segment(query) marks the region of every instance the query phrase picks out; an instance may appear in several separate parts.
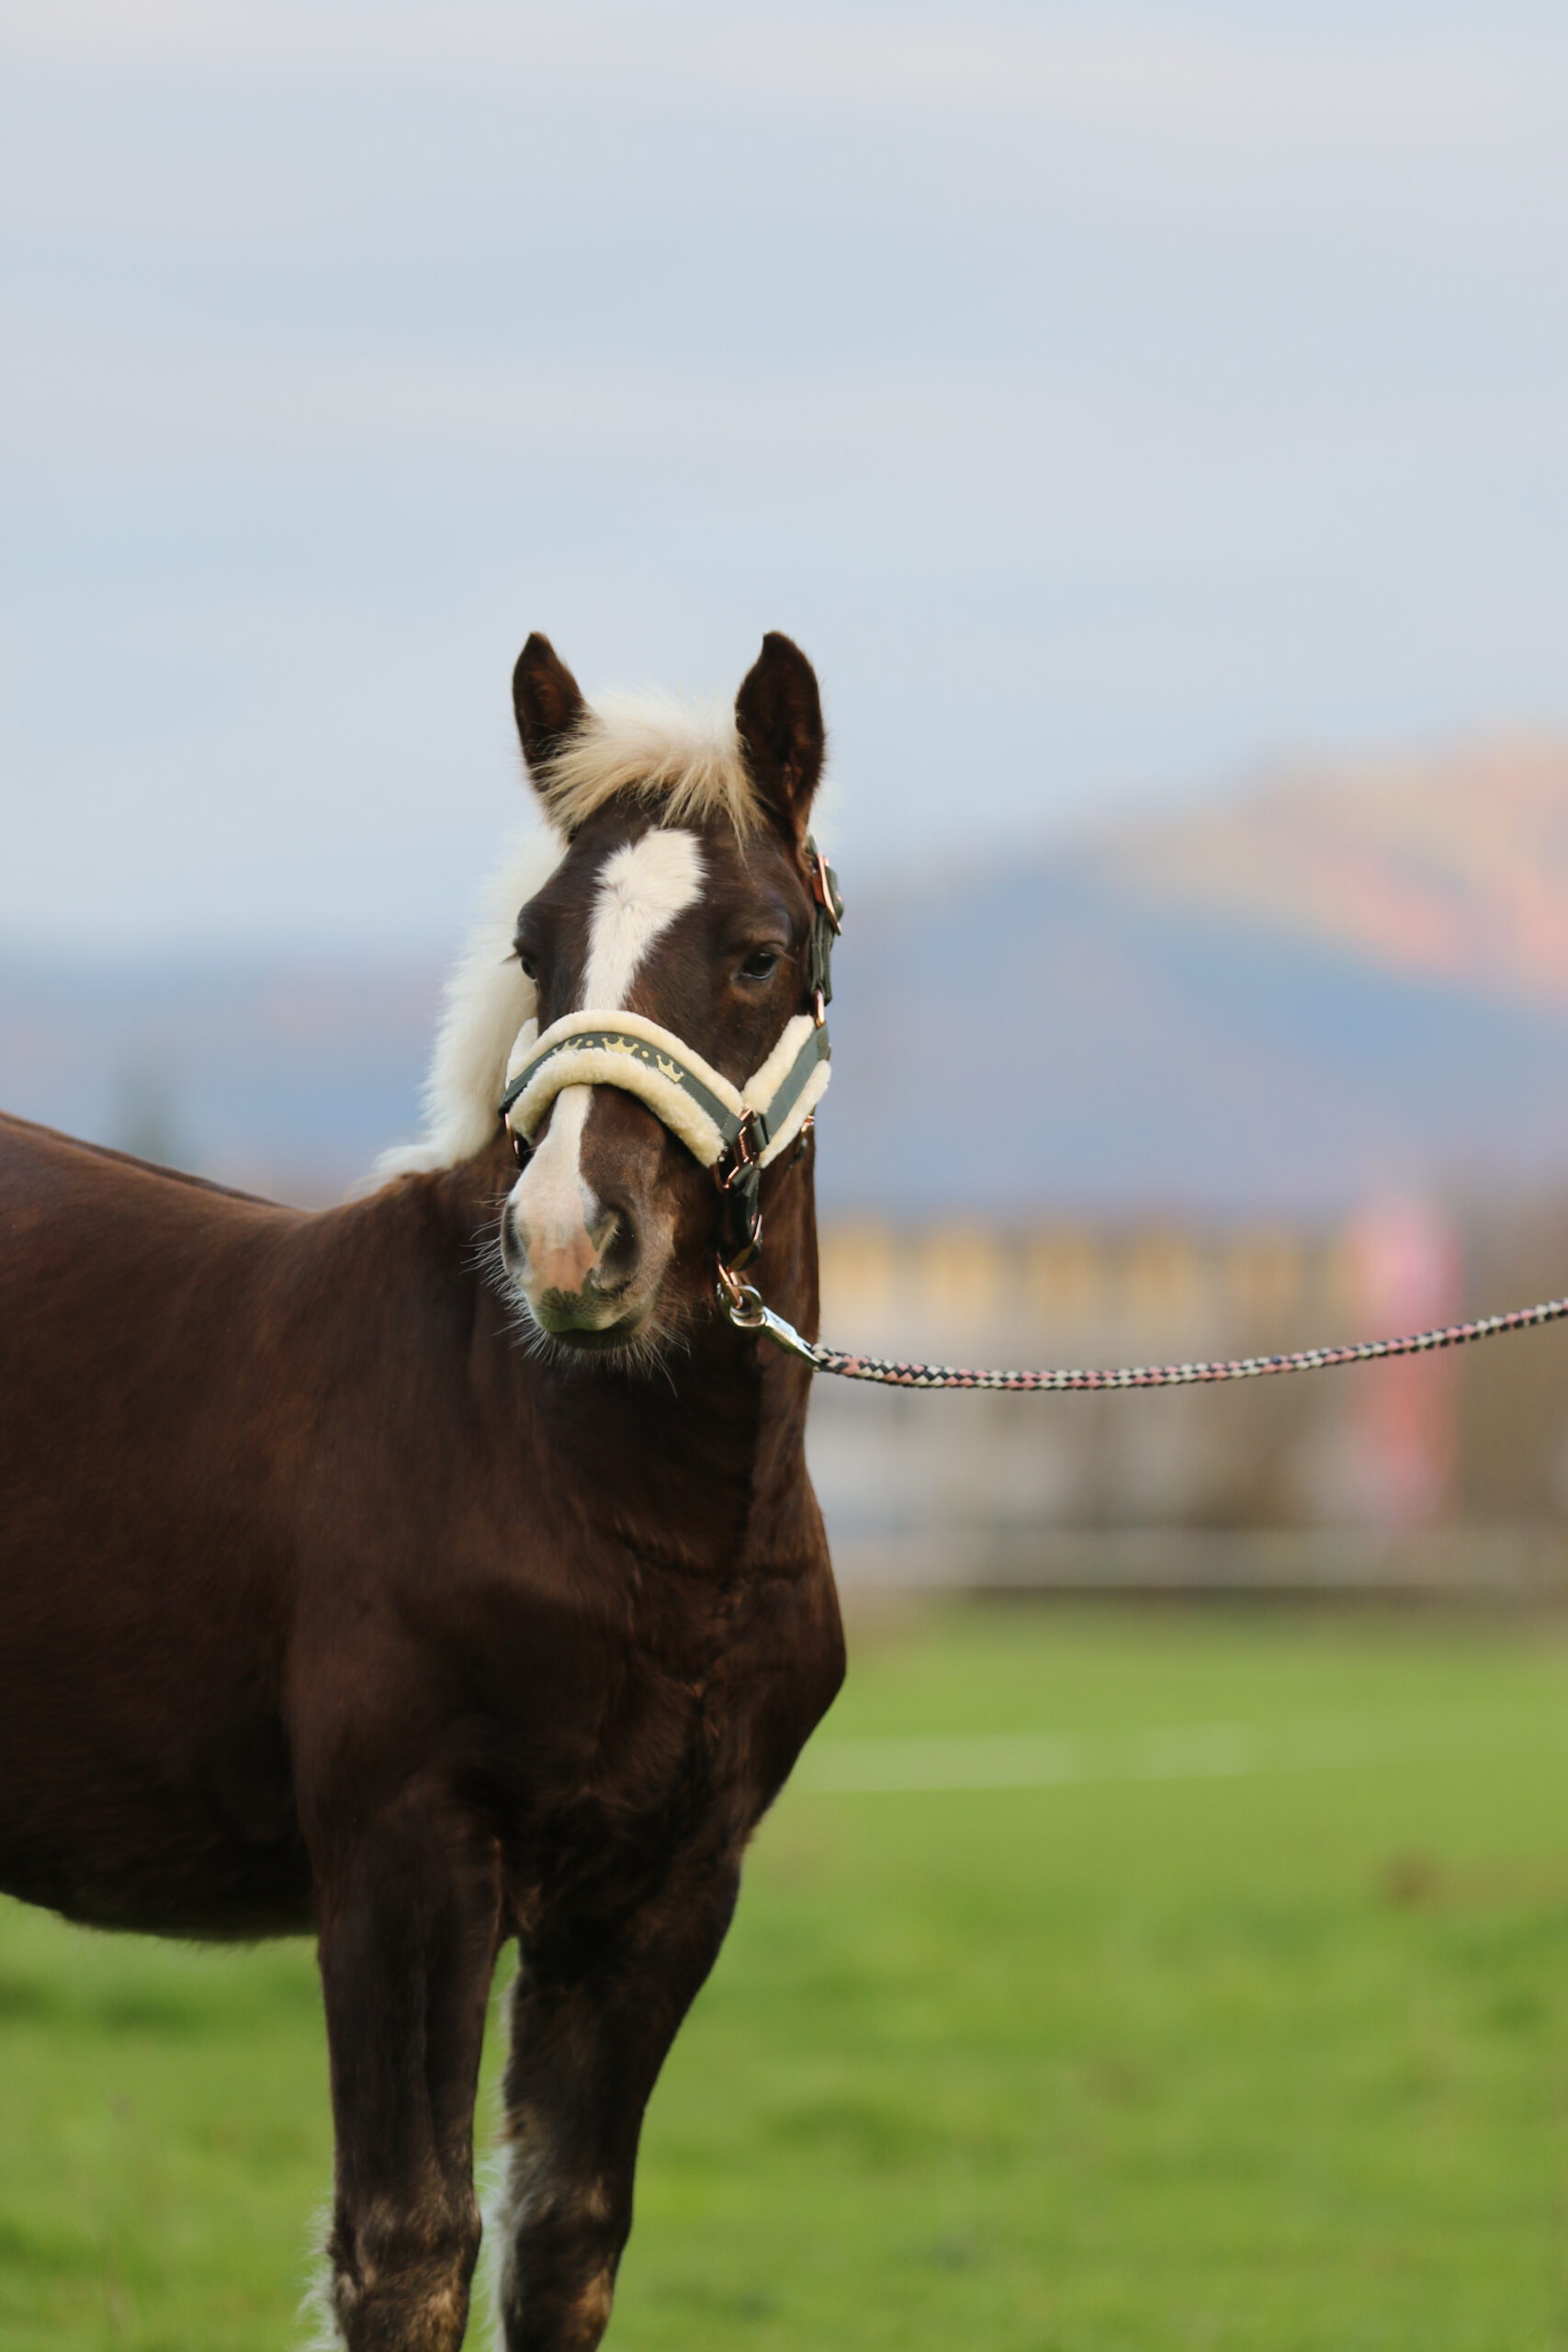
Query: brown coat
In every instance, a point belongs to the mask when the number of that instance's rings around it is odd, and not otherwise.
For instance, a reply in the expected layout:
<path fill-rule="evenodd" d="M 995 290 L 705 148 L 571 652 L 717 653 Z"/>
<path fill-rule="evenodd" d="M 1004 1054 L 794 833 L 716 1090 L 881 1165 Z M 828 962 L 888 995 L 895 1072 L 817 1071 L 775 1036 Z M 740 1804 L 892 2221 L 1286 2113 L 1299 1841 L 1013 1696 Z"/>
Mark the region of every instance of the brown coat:
<path fill-rule="evenodd" d="M 659 1295 L 671 1346 L 654 1369 L 520 1344 L 517 1299 L 493 1249 L 515 1174 L 503 1136 L 466 1162 L 315 1216 L 254 1200 L 8 1119 L 0 1120 L 0 1884 L 93 1925 L 223 1939 L 312 1930 L 320 1939 L 338 2140 L 332 2306 L 352 2352 L 449 2352 L 461 2341 L 479 2226 L 471 2182 L 472 2101 L 487 1996 L 500 1947 L 521 1940 L 506 2099 L 513 2154 L 502 2301 L 509 2352 L 560 2352 L 598 2343 L 626 2228 L 640 2114 L 671 2039 L 716 1954 L 733 1905 L 743 1846 L 841 1680 L 842 1640 L 821 1521 L 804 1470 L 807 1370 L 729 1328 L 711 1306 L 713 1187 L 640 1104 L 596 1091 L 586 1145 L 621 1182 L 621 1239 L 663 1215 L 670 1252 Z M 820 752 L 802 797 L 758 732 L 741 734 L 760 784 L 787 818 L 763 854 L 714 833 L 708 867 L 740 919 L 748 890 L 783 906 L 797 966 L 809 912 L 796 850 Z M 743 1075 L 768 1013 L 719 974 L 711 1018 L 695 989 L 698 932 L 676 939 L 647 984 L 704 1053 Z M 763 1188 L 770 1295 L 802 1329 L 817 1328 L 810 1155 L 770 1170 Z M 587 828 L 561 874 L 649 821 L 628 808 Z M 560 883 L 555 917 L 565 971 L 573 892 Z M 770 661 L 798 699 L 802 656 Z M 776 1001 L 799 1002 L 795 964 Z"/>

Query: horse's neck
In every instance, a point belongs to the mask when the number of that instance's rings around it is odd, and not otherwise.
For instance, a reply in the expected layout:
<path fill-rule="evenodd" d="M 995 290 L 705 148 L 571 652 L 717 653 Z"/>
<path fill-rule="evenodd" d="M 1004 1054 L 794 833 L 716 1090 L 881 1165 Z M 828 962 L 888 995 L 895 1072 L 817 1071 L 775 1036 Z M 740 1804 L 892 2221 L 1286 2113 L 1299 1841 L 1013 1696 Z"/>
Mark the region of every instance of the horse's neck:
<path fill-rule="evenodd" d="M 611 1526 L 639 1552 L 704 1570 L 722 1570 L 747 1559 L 779 1566 L 799 1549 L 803 1560 L 817 1540 L 818 1521 L 805 1476 L 804 1441 L 810 1374 L 803 1364 L 735 1328 L 719 1313 L 703 1314 L 656 1363 L 626 1368 L 536 1352 L 516 1329 L 516 1312 L 492 1288 L 477 1302 L 481 1380 L 502 1429 L 515 1414 L 536 1439 L 552 1493 L 602 1526 Z M 765 1216 L 766 1245 L 756 1273 L 771 1304 L 805 1331 L 817 1331 L 817 1240 L 809 1159 L 774 1180 Z"/>

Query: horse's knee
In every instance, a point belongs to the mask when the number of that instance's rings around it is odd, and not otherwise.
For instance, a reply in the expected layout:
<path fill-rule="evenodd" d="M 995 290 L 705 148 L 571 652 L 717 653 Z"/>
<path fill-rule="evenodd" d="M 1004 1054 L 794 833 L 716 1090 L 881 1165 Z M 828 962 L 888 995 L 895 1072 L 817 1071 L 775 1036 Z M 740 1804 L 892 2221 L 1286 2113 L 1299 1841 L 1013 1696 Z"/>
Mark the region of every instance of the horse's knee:
<path fill-rule="evenodd" d="M 333 2309 L 347 2352 L 454 2352 L 462 2341 L 481 2230 L 478 2207 L 470 2199 L 461 2207 L 397 2208 L 378 2203 L 336 2222 L 330 2248 Z"/>

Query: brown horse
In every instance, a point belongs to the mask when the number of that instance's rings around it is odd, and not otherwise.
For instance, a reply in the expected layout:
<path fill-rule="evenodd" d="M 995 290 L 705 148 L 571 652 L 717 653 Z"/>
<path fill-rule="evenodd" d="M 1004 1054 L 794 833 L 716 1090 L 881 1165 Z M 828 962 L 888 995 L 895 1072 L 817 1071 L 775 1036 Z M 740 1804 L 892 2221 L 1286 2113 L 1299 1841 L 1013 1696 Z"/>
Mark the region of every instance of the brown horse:
<path fill-rule="evenodd" d="M 455 980 L 433 1078 L 429 1136 L 372 1196 L 313 1216 L 265 1204 L 12 1120 L 0 1123 L 3 1614 L 0 1618 L 0 1885 L 91 1925 L 220 1939 L 313 1931 L 319 1942 L 337 2140 L 329 2301 L 351 2352 L 448 2352 L 462 2341 L 481 2224 L 472 2185 L 472 2113 L 487 1997 L 501 1947 L 520 1942 L 504 2097 L 511 2168 L 499 2270 L 508 2352 L 565 2352 L 599 2344 L 629 2222 L 640 2120 L 662 2060 L 726 1934 L 747 1841 L 841 1681 L 842 1638 L 823 1531 L 802 1457 L 809 1372 L 729 1326 L 714 1301 L 717 1192 L 687 1138 L 620 1083 L 570 1082 L 532 1120 L 520 1178 L 498 1109 L 509 1066 L 565 1015 L 622 1015 L 634 1039 L 670 1033 L 735 1091 L 812 1006 L 816 912 L 806 826 L 824 753 L 815 675 L 789 640 L 773 635 L 721 722 L 645 701 L 589 707 L 545 639 L 530 638 L 513 679 L 524 755 L 557 840 L 554 871 L 479 944 Z M 816 1330 L 816 1253 L 809 1138 L 799 1105 L 761 1175 L 770 1294 L 796 1325 Z"/>

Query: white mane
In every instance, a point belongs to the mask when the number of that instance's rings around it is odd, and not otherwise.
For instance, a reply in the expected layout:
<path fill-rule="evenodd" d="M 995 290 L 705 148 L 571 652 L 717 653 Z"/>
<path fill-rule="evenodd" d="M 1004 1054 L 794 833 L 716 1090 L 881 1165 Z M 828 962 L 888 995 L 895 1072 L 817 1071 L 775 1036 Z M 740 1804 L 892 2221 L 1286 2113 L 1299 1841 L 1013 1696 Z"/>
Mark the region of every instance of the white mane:
<path fill-rule="evenodd" d="M 508 1058 L 520 1029 L 535 1013 L 535 989 L 515 960 L 512 947 L 517 912 L 546 879 L 561 856 L 561 843 L 597 809 L 624 791 L 660 803 L 665 822 L 675 825 L 727 816 L 743 836 L 757 821 L 756 793 L 740 751 L 732 709 L 651 693 L 604 695 L 535 780 L 559 842 L 531 832 L 517 842 L 484 889 L 478 919 L 449 979 L 423 1099 L 423 1132 L 418 1141 L 383 1152 L 375 1166 L 375 1181 L 451 1167 L 480 1151 L 493 1136 Z"/>
<path fill-rule="evenodd" d="M 423 1094 L 423 1126 L 420 1140 L 384 1151 L 375 1164 L 375 1181 L 451 1167 L 480 1151 L 494 1135 L 507 1060 L 520 1028 L 535 1014 L 535 987 L 515 959 L 513 943 L 518 912 L 560 860 L 560 844 L 537 832 L 519 840 L 485 886 L 474 924 L 446 985 L 441 1016 Z"/>
<path fill-rule="evenodd" d="M 756 791 L 740 749 L 733 708 L 720 702 L 700 703 L 652 692 L 608 695 L 588 711 L 563 745 L 541 769 L 536 782 L 552 823 L 567 838 L 603 805 L 625 792 L 661 804 L 662 821 L 674 827 L 727 818 L 743 838 L 759 819 Z"/>

